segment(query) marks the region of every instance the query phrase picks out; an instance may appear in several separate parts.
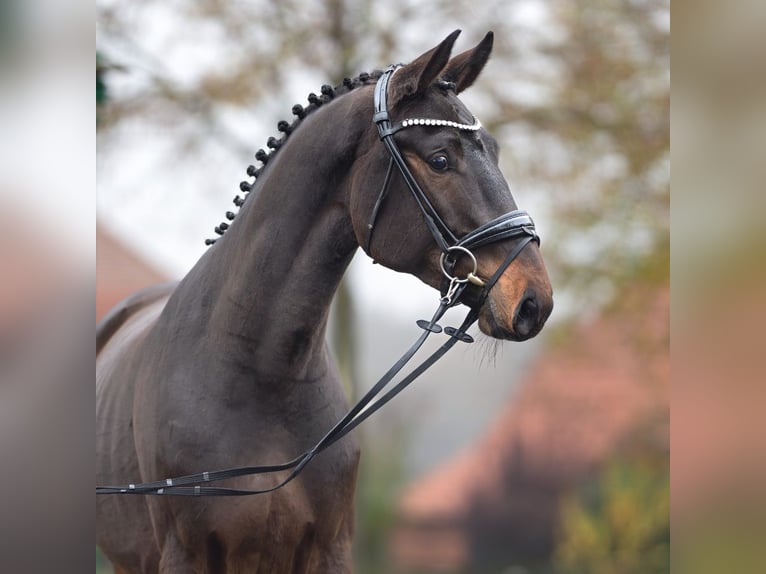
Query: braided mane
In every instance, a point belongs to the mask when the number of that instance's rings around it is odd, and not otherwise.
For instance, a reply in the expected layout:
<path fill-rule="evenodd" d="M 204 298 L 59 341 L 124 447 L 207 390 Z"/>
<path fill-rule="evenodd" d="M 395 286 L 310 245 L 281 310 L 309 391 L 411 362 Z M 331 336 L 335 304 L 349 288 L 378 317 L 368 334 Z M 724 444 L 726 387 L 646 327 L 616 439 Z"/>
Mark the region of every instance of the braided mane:
<path fill-rule="evenodd" d="M 308 96 L 308 105 L 295 104 L 292 108 L 292 113 L 296 118 L 292 123 L 282 120 L 278 122 L 277 129 L 282 135 L 278 137 L 269 137 L 266 145 L 270 151 L 268 152 L 261 148 L 255 154 L 255 159 L 261 163 L 260 168 L 250 164 L 246 170 L 247 175 L 254 179 L 250 181 L 244 180 L 238 185 L 242 194 L 235 195 L 233 202 L 239 211 L 255 186 L 256 181 L 263 171 L 271 158 L 278 152 L 291 134 L 300 124 L 302 120 L 324 104 L 357 88 L 375 82 L 382 75 L 382 71 L 376 70 L 370 73 L 362 73 L 354 78 L 345 78 L 341 84 L 334 87 L 327 84 L 322 86 L 319 95 L 312 92 Z M 214 228 L 216 234 L 223 235 L 230 225 L 224 221 Z M 231 211 L 227 211 L 225 216 L 228 221 L 233 221 L 237 214 Z M 204 241 L 209 246 L 216 242 L 216 238 L 209 238 Z"/>

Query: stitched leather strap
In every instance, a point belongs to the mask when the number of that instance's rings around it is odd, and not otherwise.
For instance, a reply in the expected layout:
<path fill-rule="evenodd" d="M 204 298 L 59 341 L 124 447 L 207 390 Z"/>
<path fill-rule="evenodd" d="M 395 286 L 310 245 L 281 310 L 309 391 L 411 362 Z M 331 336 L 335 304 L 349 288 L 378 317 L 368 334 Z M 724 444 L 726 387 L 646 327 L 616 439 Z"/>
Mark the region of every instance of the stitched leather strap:
<path fill-rule="evenodd" d="M 342 438 L 392 399 L 428 369 L 459 341 L 464 340 L 463 336 L 467 330 L 478 318 L 478 312 L 470 309 L 459 329 L 451 330 L 448 340 L 395 386 L 377 400 L 372 402 L 412 358 L 431 334 L 442 330 L 434 328 L 447 309 L 455 305 L 455 301 L 446 303 L 442 301 L 422 334 L 410 348 L 389 370 L 324 437 L 311 448 L 290 461 L 281 464 L 243 467 L 201 473 L 146 483 L 111 486 L 96 486 L 96 494 L 126 494 L 200 496 L 243 496 L 268 493 L 277 490 L 292 481 L 315 456 Z M 201 484 L 237 477 L 260 474 L 269 474 L 293 469 L 290 474 L 275 485 L 264 489 L 239 489 L 205 486 Z"/>

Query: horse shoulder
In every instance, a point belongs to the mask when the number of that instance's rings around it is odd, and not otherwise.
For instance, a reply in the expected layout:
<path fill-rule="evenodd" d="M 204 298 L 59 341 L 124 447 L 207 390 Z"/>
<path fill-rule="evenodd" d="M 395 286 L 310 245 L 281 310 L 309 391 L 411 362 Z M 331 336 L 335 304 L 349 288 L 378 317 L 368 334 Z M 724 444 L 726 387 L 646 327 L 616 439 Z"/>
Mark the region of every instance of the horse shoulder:
<path fill-rule="evenodd" d="M 96 353 L 98 354 L 104 346 L 126 321 L 136 313 L 162 298 L 170 295 L 178 284 L 174 281 L 155 285 L 142 289 L 121 301 L 111 309 L 99 323 L 96 330 Z"/>

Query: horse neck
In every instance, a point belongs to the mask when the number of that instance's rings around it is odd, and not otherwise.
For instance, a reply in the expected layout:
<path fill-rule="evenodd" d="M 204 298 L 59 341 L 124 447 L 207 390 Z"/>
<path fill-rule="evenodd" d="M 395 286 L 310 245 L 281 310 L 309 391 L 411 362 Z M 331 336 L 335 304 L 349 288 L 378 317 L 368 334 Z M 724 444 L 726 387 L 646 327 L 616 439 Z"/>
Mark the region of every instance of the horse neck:
<path fill-rule="evenodd" d="M 348 187 L 357 145 L 370 121 L 361 113 L 351 114 L 353 92 L 319 109 L 307 118 L 272 159 L 234 222 L 205 257 L 210 273 L 219 278 L 207 330 L 217 344 L 217 350 L 241 366 L 254 370 L 263 375 L 308 380 L 320 378 L 328 368 L 324 341 L 329 309 L 335 291 L 357 247 L 348 210 Z M 329 134 L 328 126 L 334 126 L 343 133 Z"/>

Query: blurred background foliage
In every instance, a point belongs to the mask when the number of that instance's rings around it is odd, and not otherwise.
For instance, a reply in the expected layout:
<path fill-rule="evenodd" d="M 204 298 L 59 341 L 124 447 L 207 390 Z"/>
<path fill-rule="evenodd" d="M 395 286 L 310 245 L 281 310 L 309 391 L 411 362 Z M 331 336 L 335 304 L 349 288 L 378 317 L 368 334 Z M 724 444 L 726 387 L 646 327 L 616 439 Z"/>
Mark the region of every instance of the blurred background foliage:
<path fill-rule="evenodd" d="M 617 296 L 620 281 L 629 281 L 645 260 L 667 250 L 669 220 L 669 6 L 664 0 L 568 0 L 549 5 L 531 1 L 494 1 L 477 4 L 466 0 L 371 2 L 359 0 L 330 0 L 308 4 L 295 0 L 240 2 L 216 1 L 126 4 L 104 0 L 98 3 L 99 69 L 114 81 L 130 75 L 130 87 L 99 108 L 99 150 L 108 153 L 115 127 L 133 117 L 174 130 L 174 146 L 165 152 L 177 166 L 179 157 L 214 141 L 232 153 L 247 159 L 259 142 L 230 125 L 232 113 L 260 113 L 273 124 L 286 111 L 284 102 L 296 97 L 296 82 L 315 91 L 320 83 L 334 82 L 426 49 L 454 27 L 465 28 L 465 42 L 476 41 L 489 28 L 497 34 L 492 63 L 478 84 L 465 97 L 481 110 L 482 122 L 501 140 L 504 166 L 514 189 L 524 189 L 525 198 L 541 194 L 549 229 L 542 230 L 551 247 L 545 254 L 556 275 L 557 302 L 597 308 Z M 171 17 L 180 30 L 153 31 Z M 206 54 L 194 43 L 215 45 L 215 55 Z M 154 31 L 151 42 L 142 37 Z"/>
<path fill-rule="evenodd" d="M 154 158 L 154 170 L 172 171 L 203 182 L 196 191 L 188 185 L 183 191 L 211 197 L 222 214 L 238 180 L 219 177 L 214 170 L 218 157 L 230 157 L 243 171 L 255 150 L 260 147 L 289 109 L 288 103 L 324 84 L 421 53 L 456 28 L 464 29 L 461 50 L 492 29 L 496 40 L 491 65 L 464 98 L 501 144 L 501 168 L 542 229 L 544 253 L 556 291 L 556 324 L 544 334 L 558 346 L 570 344 L 575 326 L 635 304 L 630 292 L 668 287 L 669 279 L 669 73 L 669 3 L 665 0 L 562 0 L 553 4 L 529 0 L 435 0 L 431 2 L 336 0 L 309 3 L 299 0 L 125 2 L 98 0 L 96 85 L 99 162 L 106 162 L 138 124 L 146 134 L 172 135 Z M 548 560 L 523 562 L 503 571 L 509 574 L 540 573 L 652 574 L 668 572 L 668 475 L 666 443 L 647 452 L 621 451 L 593 471 L 585 482 L 563 496 L 556 546 Z M 402 483 L 400 433 L 394 432 L 389 440 L 364 453 L 358 490 L 357 572 L 391 572 L 387 536 L 396 523 L 396 500 Z M 354 381 L 353 291 L 344 283 L 336 302 L 336 319 L 348 328 L 333 331 L 343 372 L 347 381 Z M 114 197 L 110 187 L 100 189 L 99 208 L 113 210 L 146 200 L 139 191 Z M 173 202 L 178 187 L 169 184 L 166 189 L 153 189 L 155 203 Z M 164 213 L 147 215 L 147 226 L 168 226 L 170 218 Z M 500 572 L 478 560 L 469 572 Z M 639 318 L 644 310 L 639 306 L 628 310 Z"/>
<path fill-rule="evenodd" d="M 669 460 L 655 451 L 627 458 L 622 454 L 609 461 L 596 478 L 585 482 L 578 491 L 567 497 L 562 503 L 560 541 L 554 556 L 555 571 L 562 574 L 642 574 L 647 572 L 662 573 L 670 571 L 670 514 Z"/>

